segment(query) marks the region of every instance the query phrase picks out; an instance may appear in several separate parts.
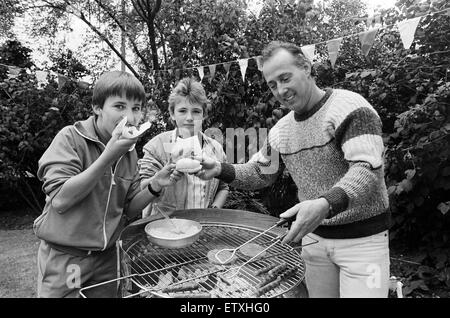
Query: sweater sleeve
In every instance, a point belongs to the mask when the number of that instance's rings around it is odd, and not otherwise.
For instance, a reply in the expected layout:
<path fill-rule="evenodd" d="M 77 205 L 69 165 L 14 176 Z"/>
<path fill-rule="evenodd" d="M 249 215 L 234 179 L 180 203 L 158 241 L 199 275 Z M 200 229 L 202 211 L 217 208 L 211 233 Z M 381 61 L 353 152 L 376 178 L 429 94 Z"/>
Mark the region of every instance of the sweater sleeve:
<path fill-rule="evenodd" d="M 339 108 L 339 106 L 332 117 L 332 125 L 335 130 L 335 138 L 337 143 L 340 147 L 349 166 L 347 173 L 327 192 L 323 196 L 330 204 L 331 208 L 328 219 L 347 209 L 364 203 L 373 193 L 376 188 L 384 181 L 383 166 L 383 155 L 384 147 L 382 139 L 382 123 L 376 111 L 360 96 L 356 107 L 352 107 L 348 105 Z"/>
<path fill-rule="evenodd" d="M 230 184 L 230 186 L 237 188 L 249 190 L 254 190 L 266 187 L 275 182 L 278 176 L 284 169 L 284 164 L 278 151 L 271 147 L 267 138 L 259 152 L 255 153 L 247 163 L 241 164 L 236 164 L 222 163 L 222 173 L 218 178 Z"/>

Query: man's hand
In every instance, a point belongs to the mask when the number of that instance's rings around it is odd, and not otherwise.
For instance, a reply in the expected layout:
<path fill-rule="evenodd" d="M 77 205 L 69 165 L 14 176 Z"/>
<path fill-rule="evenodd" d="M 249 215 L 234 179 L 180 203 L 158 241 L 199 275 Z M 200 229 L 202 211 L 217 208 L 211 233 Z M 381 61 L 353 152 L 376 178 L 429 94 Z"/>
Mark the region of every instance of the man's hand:
<path fill-rule="evenodd" d="M 321 198 L 314 200 L 310 200 L 304 201 L 292 207 L 280 215 L 281 218 L 287 218 L 296 215 L 296 220 L 292 224 L 290 230 L 281 243 L 288 243 L 292 241 L 297 243 L 306 235 L 316 229 L 326 217 L 328 214 L 329 208 L 329 204 L 327 200 L 323 198 Z"/>
<path fill-rule="evenodd" d="M 221 171 L 221 166 L 220 162 L 205 155 L 201 155 L 203 156 L 195 156 L 194 159 L 199 160 L 202 166 L 202 169 L 198 172 L 194 174 L 196 176 L 203 180 L 210 180 L 220 175 Z"/>

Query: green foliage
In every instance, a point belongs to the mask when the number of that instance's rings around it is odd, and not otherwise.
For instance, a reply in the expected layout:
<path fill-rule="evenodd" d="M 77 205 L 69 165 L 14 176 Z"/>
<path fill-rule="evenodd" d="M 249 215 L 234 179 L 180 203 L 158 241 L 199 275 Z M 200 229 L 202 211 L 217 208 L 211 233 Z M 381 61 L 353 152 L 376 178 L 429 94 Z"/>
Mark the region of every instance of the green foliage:
<path fill-rule="evenodd" d="M 2 80 L 0 84 L 0 109 L 1 113 L 0 132 L 0 180 L 4 186 L 5 182 L 11 193 L 17 192 L 26 203 L 38 213 L 40 213 L 43 200 L 40 184 L 36 179 L 37 165 L 39 159 L 58 131 L 65 126 L 74 122 L 88 117 L 91 94 L 90 89 L 80 88 L 76 82 L 67 82 L 60 90 L 54 79 L 49 78 L 50 83 L 42 89 L 37 88 L 36 77 L 23 71 L 19 76 Z"/>
<path fill-rule="evenodd" d="M 0 63 L 11 66 L 24 67 L 32 67 L 33 63 L 30 55 L 32 51 L 28 48 L 23 46 L 19 41 L 15 40 L 7 40 L 4 44 L 0 46 Z"/>
<path fill-rule="evenodd" d="M 51 56 L 51 61 L 54 63 L 50 70 L 62 75 L 66 76 L 74 80 L 82 78 L 82 77 L 90 74 L 90 72 L 74 55 L 72 51 L 69 49 L 65 51 L 59 50 L 53 53 L 53 56 Z"/>

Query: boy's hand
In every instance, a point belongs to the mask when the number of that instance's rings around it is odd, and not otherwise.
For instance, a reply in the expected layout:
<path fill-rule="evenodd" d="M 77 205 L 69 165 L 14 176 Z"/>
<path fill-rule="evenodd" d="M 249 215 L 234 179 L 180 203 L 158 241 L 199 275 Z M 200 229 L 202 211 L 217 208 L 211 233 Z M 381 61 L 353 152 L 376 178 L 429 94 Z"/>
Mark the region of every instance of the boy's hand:
<path fill-rule="evenodd" d="M 115 127 L 112 133 L 111 137 L 105 148 L 105 152 L 109 159 L 113 161 L 117 160 L 121 156 L 127 152 L 137 141 L 138 138 L 121 138 L 122 134 L 122 131 L 124 127 L 123 120 Z"/>
<path fill-rule="evenodd" d="M 172 163 L 169 163 L 156 173 L 153 178 L 154 182 L 152 185 L 157 185 L 154 189 L 155 191 L 159 191 L 164 187 L 166 187 L 174 184 L 178 181 L 180 180 L 183 175 L 183 173 L 179 171 L 175 170 L 176 165 Z"/>
<path fill-rule="evenodd" d="M 220 162 L 205 155 L 201 155 L 203 156 L 195 156 L 194 159 L 199 160 L 202 166 L 202 169 L 198 172 L 194 174 L 194 175 L 203 180 L 210 180 L 220 175 L 221 171 L 221 166 Z"/>

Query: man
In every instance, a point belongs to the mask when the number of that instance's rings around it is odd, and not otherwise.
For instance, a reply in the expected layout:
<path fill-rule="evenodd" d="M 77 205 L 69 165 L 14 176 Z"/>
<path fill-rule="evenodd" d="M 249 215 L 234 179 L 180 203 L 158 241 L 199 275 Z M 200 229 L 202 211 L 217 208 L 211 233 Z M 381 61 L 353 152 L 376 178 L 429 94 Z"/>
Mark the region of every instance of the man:
<path fill-rule="evenodd" d="M 246 164 L 232 164 L 220 163 L 209 158 L 203 158 L 203 169 L 197 175 L 204 179 L 216 177 L 237 188 L 256 189 L 270 185 L 286 167 L 298 188 L 298 197 L 300 202 L 279 216 L 283 218 L 297 216 L 282 243 L 301 241 L 304 245 L 315 239 L 319 242 L 303 248 L 302 255 L 306 263 L 306 283 L 310 297 L 388 297 L 389 259 L 388 232 L 390 216 L 388 212 L 388 199 L 383 170 L 383 144 L 381 134 L 381 120 L 371 105 L 360 95 L 346 90 L 336 89 L 323 90 L 317 86 L 311 74 L 311 64 L 302 54 L 300 48 L 292 44 L 275 41 L 269 44 L 263 51 L 261 62 L 263 74 L 277 101 L 292 110 L 271 129 L 265 146 Z M 266 168 L 271 165 L 274 151 L 278 152 L 281 164 L 275 172 Z"/>

